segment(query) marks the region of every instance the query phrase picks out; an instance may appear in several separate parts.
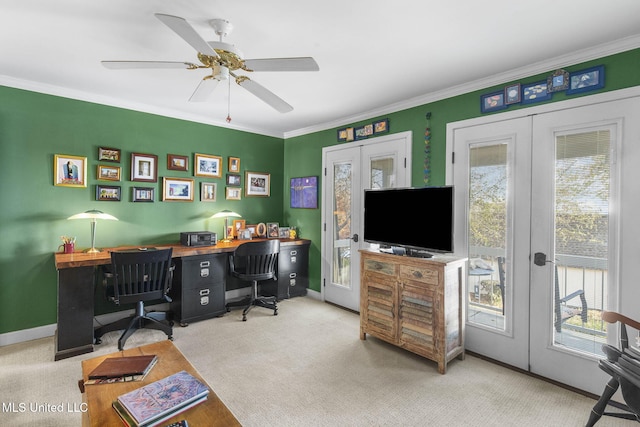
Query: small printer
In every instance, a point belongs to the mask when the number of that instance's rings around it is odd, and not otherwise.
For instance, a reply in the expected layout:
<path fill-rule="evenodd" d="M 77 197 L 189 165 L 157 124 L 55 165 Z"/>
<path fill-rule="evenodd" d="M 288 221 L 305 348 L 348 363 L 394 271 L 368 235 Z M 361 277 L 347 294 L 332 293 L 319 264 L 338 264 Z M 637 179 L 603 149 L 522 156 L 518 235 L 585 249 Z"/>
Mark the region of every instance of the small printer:
<path fill-rule="evenodd" d="M 184 246 L 211 246 L 216 245 L 217 241 L 216 233 L 209 232 L 203 231 L 199 231 L 195 232 L 180 232 L 180 243 Z"/>

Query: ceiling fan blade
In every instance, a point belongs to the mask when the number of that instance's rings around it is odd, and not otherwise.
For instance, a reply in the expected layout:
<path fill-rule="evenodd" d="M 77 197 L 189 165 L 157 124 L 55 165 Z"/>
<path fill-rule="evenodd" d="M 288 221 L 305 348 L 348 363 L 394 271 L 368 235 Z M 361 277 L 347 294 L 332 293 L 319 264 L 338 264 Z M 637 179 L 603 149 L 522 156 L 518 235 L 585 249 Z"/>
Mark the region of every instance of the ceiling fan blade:
<path fill-rule="evenodd" d="M 245 77 L 245 78 L 236 80 L 238 84 L 256 96 L 279 112 L 282 113 L 286 113 L 292 111 L 293 107 L 273 93 L 256 82 Z"/>
<path fill-rule="evenodd" d="M 194 64 L 185 62 L 165 61 L 101 61 L 103 66 L 110 69 L 150 69 L 148 68 L 157 69 L 192 69 L 199 68 Z"/>
<path fill-rule="evenodd" d="M 195 102 L 203 102 L 208 100 L 216 87 L 219 81 L 211 76 L 207 76 L 206 78 L 201 81 L 192 95 L 188 101 Z"/>
<path fill-rule="evenodd" d="M 214 57 L 218 57 L 218 55 L 215 51 L 195 30 L 186 20 L 180 17 L 169 15 L 156 13 L 155 16 L 189 44 L 200 53 Z"/>
<path fill-rule="evenodd" d="M 249 70 L 254 71 L 319 71 L 319 67 L 315 60 L 311 57 L 298 57 L 294 58 L 278 58 L 256 59 L 250 59 L 244 60 L 245 67 Z"/>

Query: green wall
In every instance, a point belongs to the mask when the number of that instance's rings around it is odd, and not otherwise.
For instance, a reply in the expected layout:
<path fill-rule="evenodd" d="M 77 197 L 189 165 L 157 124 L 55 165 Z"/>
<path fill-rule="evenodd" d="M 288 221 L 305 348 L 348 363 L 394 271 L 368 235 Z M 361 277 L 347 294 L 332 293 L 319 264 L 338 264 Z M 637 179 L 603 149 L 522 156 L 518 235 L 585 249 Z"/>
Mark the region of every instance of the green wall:
<path fill-rule="evenodd" d="M 120 221 L 98 221 L 95 245 L 105 247 L 125 244 L 143 245 L 178 242 L 180 231 L 211 231 L 223 234 L 223 220 L 208 218 L 220 209 L 231 209 L 241 214 L 248 223 L 273 221 L 282 223 L 283 139 L 221 128 L 0 86 L 0 188 L 2 196 L 0 215 L 0 333 L 56 323 L 56 273 L 53 254 L 61 242 L 60 235 L 76 236 L 78 247 L 90 247 L 90 225 L 88 220 L 66 221 L 67 216 L 90 209 L 98 209 L 113 215 Z M 227 156 L 240 157 L 243 186 L 245 171 L 271 173 L 271 198 L 244 197 L 239 201 L 226 201 L 224 195 Z M 155 203 L 131 203 L 130 158 L 132 152 L 156 154 L 158 158 L 158 183 L 134 183 L 156 187 Z M 53 159 L 54 153 L 87 157 L 88 188 L 68 188 L 53 185 Z M 161 202 L 162 177 L 195 178 L 195 202 Z M 96 180 L 97 164 L 115 164 L 97 161 L 97 155 L 99 146 L 122 149 L 122 180 L 118 182 Z M 223 156 L 223 178 L 211 179 L 193 176 L 193 153 Z M 96 183 L 122 186 L 122 202 L 108 202 L 95 200 Z M 189 156 L 189 172 L 166 170 L 167 153 Z M 204 181 L 217 183 L 217 202 L 199 202 L 200 183 Z"/>
<path fill-rule="evenodd" d="M 445 181 L 446 124 L 480 116 L 480 95 L 499 90 L 512 83 L 533 83 L 547 78 L 554 70 L 549 70 L 547 73 L 457 96 L 379 117 L 374 117 L 363 122 L 354 123 L 339 127 L 357 126 L 388 117 L 390 124 L 390 132 L 395 133 L 409 131 L 413 132 L 412 157 L 412 186 L 424 186 L 424 149 L 425 129 L 427 125 L 426 113 L 431 112 L 430 128 L 431 132 L 431 172 L 429 185 L 443 185 Z M 285 178 L 316 175 L 321 176 L 322 148 L 338 144 L 337 139 L 337 128 L 285 139 Z M 626 52 L 565 68 L 569 72 L 582 70 L 597 65 L 605 65 L 605 87 L 601 90 L 570 96 L 571 98 L 636 86 L 640 85 L 640 49 Z M 321 233 L 321 210 L 306 211 L 301 209 L 290 209 L 286 204 L 284 215 L 288 222 L 306 228 L 304 237 L 313 240 L 310 268 L 311 278 L 310 288 L 317 291 L 321 290 L 321 259 L 320 255 Z M 557 102 L 570 98 L 563 92 L 554 93 L 552 100 L 545 102 Z M 528 105 L 513 105 L 499 113 L 528 107 Z"/>
<path fill-rule="evenodd" d="M 60 243 L 59 235 L 76 235 L 80 247 L 89 247 L 89 223 L 84 221 L 66 221 L 67 216 L 90 209 L 99 209 L 119 217 L 119 222 L 103 221 L 98 223 L 97 246 L 114 246 L 125 243 L 145 245 L 176 242 L 180 231 L 208 230 L 223 234 L 222 222 L 208 218 L 220 209 L 232 209 L 242 214 L 247 223 L 274 221 L 298 228 L 301 237 L 312 240 L 310 259 L 311 290 L 321 291 L 321 209 L 293 209 L 289 207 L 289 178 L 313 175 L 321 177 L 322 147 L 338 144 L 335 128 L 285 140 L 248 133 L 4 87 L 0 87 L 0 189 L 2 196 L 0 215 L 0 314 L 0 334 L 56 323 L 56 278 L 53 254 Z M 199 182 L 210 180 L 196 177 L 196 202 L 160 202 L 161 182 L 156 184 L 156 201 L 150 204 L 130 202 L 132 182 L 128 180 L 131 152 L 157 154 L 159 159 L 159 177 L 193 177 L 191 163 L 189 172 L 166 171 L 167 153 L 189 156 L 192 163 L 194 153 L 221 155 L 226 160 L 228 156 L 241 157 L 241 170 L 271 173 L 271 198 L 247 198 L 237 201 L 224 201 L 224 178 L 211 180 L 218 184 L 218 201 L 214 203 L 199 202 Z M 412 186 L 423 186 L 425 113 L 431 112 L 431 185 L 442 185 L 445 180 L 446 123 L 480 116 L 480 95 L 503 88 L 506 84 L 431 103 L 351 125 L 355 126 L 382 118 L 389 118 L 391 133 L 411 130 L 413 134 L 412 165 Z M 601 64 L 605 65 L 606 79 L 602 92 L 640 85 L 640 48 L 567 68 L 568 72 Z M 95 202 L 97 150 L 100 145 L 122 149 L 122 202 Z M 86 156 L 88 163 L 88 186 L 85 190 L 53 186 L 53 154 Z M 554 70 L 517 82 L 529 83 L 544 79 Z M 568 98 L 564 93 L 555 93 L 552 103 Z M 509 110 L 527 107 L 511 106 Z"/>

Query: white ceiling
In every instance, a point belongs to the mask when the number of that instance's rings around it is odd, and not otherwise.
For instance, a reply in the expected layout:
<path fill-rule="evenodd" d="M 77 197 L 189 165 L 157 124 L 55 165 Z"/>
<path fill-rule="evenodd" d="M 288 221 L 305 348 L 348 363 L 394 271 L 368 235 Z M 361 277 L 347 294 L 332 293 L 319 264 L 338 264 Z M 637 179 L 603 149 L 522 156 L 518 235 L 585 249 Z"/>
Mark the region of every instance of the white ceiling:
<path fill-rule="evenodd" d="M 280 137 L 293 136 L 332 127 L 418 105 L 441 98 L 553 70 L 607 54 L 640 47 L 640 0 L 539 0 L 533 3 L 515 0 L 395 0 L 326 0 L 314 2 L 295 0 L 0 0 L 0 84 Z M 229 87 L 220 83 L 209 102 L 197 103 L 187 101 L 208 70 L 108 70 L 101 65 L 100 60 L 154 60 L 198 62 L 195 50 L 155 17 L 154 12 L 184 17 L 206 40 L 219 40 L 207 21 L 216 18 L 228 19 L 235 28 L 225 41 L 233 44 L 249 58 L 313 56 L 319 65 L 320 72 L 253 73 L 252 78 L 294 106 L 293 112 L 280 114 L 233 82 L 230 102 L 231 124 L 226 123 Z"/>

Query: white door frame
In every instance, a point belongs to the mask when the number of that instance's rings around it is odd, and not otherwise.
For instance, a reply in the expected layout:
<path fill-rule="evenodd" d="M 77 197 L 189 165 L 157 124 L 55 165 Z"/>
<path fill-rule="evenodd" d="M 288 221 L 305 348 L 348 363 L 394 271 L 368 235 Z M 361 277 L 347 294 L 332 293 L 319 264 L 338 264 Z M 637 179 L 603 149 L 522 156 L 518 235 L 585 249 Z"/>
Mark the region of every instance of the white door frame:
<path fill-rule="evenodd" d="M 404 139 L 405 150 L 406 154 L 406 164 L 403 168 L 399 168 L 398 172 L 404 171 L 405 177 L 405 182 L 411 183 L 412 162 L 411 160 L 412 156 L 413 134 L 412 130 L 402 132 L 384 135 L 383 136 L 325 147 L 322 150 L 322 194 L 321 225 L 323 228 L 321 232 L 321 300 L 325 302 L 325 281 L 330 271 L 330 260 L 326 259 L 325 255 L 327 242 L 325 224 L 331 219 L 326 217 L 326 211 L 325 207 L 331 204 L 330 195 L 326 190 L 327 187 L 326 182 L 326 154 L 330 152 L 383 143 L 394 140 Z M 361 207 L 359 216 L 363 216 L 364 207 Z M 364 244 L 362 237 L 359 244 Z M 363 233 L 359 233 L 361 237 Z"/>

